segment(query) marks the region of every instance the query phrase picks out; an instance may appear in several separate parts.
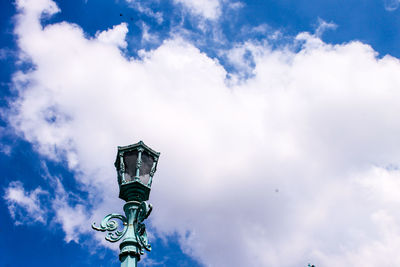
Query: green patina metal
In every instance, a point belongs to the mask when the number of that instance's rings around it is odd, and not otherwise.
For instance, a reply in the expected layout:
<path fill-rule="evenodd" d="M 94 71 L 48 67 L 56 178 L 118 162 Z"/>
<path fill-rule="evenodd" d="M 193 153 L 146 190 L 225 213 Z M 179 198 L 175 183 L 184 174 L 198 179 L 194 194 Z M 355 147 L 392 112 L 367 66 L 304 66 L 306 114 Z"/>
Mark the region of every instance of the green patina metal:
<path fill-rule="evenodd" d="M 120 190 L 119 197 L 127 202 L 124 207 L 125 216 L 118 214 L 110 214 L 104 217 L 99 226 L 93 223 L 92 228 L 97 231 L 108 232 L 105 238 L 107 241 L 116 242 L 122 239 L 120 246 L 120 255 L 121 267 L 136 267 L 141 255 L 144 255 L 144 250 L 151 251 L 151 246 L 148 241 L 144 220 L 148 218 L 152 210 L 152 205 L 146 202 L 149 198 L 153 176 L 156 171 L 158 160 L 160 153 L 153 150 L 140 141 L 140 142 L 129 146 L 119 147 L 115 165 L 118 175 L 118 182 Z M 123 228 L 119 230 L 119 223 L 113 219 L 117 219 L 122 222 Z"/>

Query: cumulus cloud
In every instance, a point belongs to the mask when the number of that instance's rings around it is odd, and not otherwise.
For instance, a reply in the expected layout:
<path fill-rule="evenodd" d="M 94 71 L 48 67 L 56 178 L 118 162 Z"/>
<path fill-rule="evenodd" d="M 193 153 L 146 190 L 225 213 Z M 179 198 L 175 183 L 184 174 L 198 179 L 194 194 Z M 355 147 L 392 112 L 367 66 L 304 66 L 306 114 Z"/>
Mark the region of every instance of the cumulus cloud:
<path fill-rule="evenodd" d="M 125 39 L 126 35 L 128 32 L 127 24 L 126 23 L 122 23 L 119 25 L 117 25 L 112 28 L 105 31 L 99 32 L 96 33 L 96 36 L 97 40 L 106 44 L 110 44 L 110 45 L 122 48 L 126 48 L 127 47 L 127 43 Z"/>
<path fill-rule="evenodd" d="M 175 36 L 154 50 L 140 52 L 140 59 L 126 59 L 121 52 L 119 42 L 104 43 L 100 38 L 87 38 L 79 26 L 63 22 L 40 27 L 40 11 L 30 6 L 32 2 L 18 1 L 20 13 L 16 30 L 21 59 L 35 64 L 31 71 L 14 73 L 14 85 L 19 97 L 10 103 L 9 120 L 16 131 L 50 159 L 67 161 L 78 182 L 90 194 L 87 203 L 94 203 L 94 198 L 103 200 L 90 211 L 88 223 L 121 206 L 113 163 L 117 145 L 126 145 L 142 139 L 153 148 L 162 152 L 157 173 L 154 180 L 151 199 L 155 208 L 150 220 L 154 231 L 161 236 L 178 233 L 183 251 L 209 266 L 302 266 L 309 262 L 323 266 L 354 266 L 399 265 L 400 259 L 396 251 L 400 250 L 399 221 L 399 197 L 392 192 L 399 182 L 398 166 L 400 161 L 399 137 L 400 61 L 390 56 L 379 58 L 371 47 L 360 42 L 331 45 L 308 33 L 299 34 L 295 42 L 299 49 L 292 49 L 288 46 L 272 49 L 267 42 L 247 42 L 226 53 L 234 64 L 246 51 L 251 57 L 252 65 L 238 66 L 253 73 L 249 79 L 227 80 L 227 72 L 219 62 L 203 53 L 188 41 Z M 71 213 L 84 214 L 85 204 L 74 208 L 64 207 L 58 217 L 66 232 L 74 231 L 77 236 L 86 231 L 70 223 Z M 55 4 L 48 0 L 41 10 L 47 10 Z M 78 224 L 85 224 L 83 214 Z"/>
<path fill-rule="evenodd" d="M 39 187 L 29 192 L 25 191 L 22 182 L 11 182 L 5 190 L 4 198 L 8 206 L 9 211 L 16 224 L 29 223 L 38 222 L 46 224 L 47 220 L 47 210 L 41 202 L 40 197 L 48 194 L 48 192 L 43 190 Z"/>

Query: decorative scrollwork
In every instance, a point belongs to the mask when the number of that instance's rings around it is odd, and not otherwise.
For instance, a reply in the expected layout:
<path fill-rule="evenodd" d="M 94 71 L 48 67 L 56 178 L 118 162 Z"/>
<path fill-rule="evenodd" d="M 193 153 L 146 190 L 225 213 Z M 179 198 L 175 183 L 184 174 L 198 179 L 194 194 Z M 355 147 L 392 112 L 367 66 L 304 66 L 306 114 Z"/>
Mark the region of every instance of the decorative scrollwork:
<path fill-rule="evenodd" d="M 105 216 L 103 220 L 101 222 L 99 227 L 96 226 L 94 222 L 91 227 L 95 230 L 103 232 L 108 231 L 110 232 L 106 235 L 105 239 L 108 241 L 112 242 L 116 242 L 120 240 L 123 237 L 127 230 L 127 224 L 128 222 L 126 217 L 122 215 L 118 214 L 110 214 L 106 216 Z M 122 230 L 123 231 L 118 230 L 118 223 L 114 220 L 111 219 L 118 219 L 122 221 L 124 226 Z"/>
<path fill-rule="evenodd" d="M 151 246 L 149 243 L 146 231 L 146 227 L 143 221 L 148 218 L 152 210 L 152 205 L 144 201 L 139 205 L 136 216 L 136 220 L 137 226 L 135 232 L 137 239 L 142 247 L 148 251 L 151 251 Z"/>

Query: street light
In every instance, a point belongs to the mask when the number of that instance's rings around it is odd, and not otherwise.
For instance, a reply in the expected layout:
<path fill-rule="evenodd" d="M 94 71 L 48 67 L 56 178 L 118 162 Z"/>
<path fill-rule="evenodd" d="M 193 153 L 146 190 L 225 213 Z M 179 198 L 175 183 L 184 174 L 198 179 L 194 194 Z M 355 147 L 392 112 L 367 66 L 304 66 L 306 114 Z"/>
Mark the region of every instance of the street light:
<path fill-rule="evenodd" d="M 151 247 L 148 241 L 145 225 L 143 222 L 150 214 L 152 209 L 152 205 L 146 202 L 149 198 L 153 176 L 156 170 L 158 160 L 160 153 L 153 150 L 141 142 L 131 145 L 122 147 L 118 147 L 118 152 L 115 164 L 118 173 L 119 197 L 126 201 L 124 208 L 125 216 L 118 214 L 110 214 L 104 217 L 99 227 L 92 223 L 92 228 L 97 231 L 108 232 L 105 238 L 107 241 L 116 242 L 124 238 L 120 244 L 120 251 L 119 258 L 121 262 L 121 267 L 136 267 L 141 255 L 143 255 L 145 250 L 150 251 Z M 118 224 L 114 219 L 120 219 L 123 223 L 123 230 L 118 229 Z"/>

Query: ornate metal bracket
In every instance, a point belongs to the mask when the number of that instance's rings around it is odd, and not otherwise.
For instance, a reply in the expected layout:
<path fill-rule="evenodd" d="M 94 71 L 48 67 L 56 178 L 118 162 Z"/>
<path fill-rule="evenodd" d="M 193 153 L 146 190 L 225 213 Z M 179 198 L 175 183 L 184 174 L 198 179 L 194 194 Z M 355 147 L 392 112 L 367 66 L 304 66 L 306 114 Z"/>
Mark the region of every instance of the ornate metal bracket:
<path fill-rule="evenodd" d="M 134 202 L 127 202 L 124 207 L 126 217 L 119 214 L 110 214 L 104 217 L 99 226 L 94 223 L 92 225 L 92 229 L 103 232 L 108 231 L 105 240 L 112 242 L 118 242 L 122 237 L 127 236 L 121 243 L 121 254 L 123 250 L 130 251 L 130 248 L 132 240 L 135 245 L 137 250 L 133 250 L 137 252 L 137 253 L 144 254 L 144 250 L 151 251 L 151 246 L 149 243 L 144 220 L 148 218 L 152 210 L 152 205 L 144 201 L 140 203 L 132 201 Z M 118 231 L 118 223 L 114 219 L 120 219 L 123 223 L 123 229 Z"/>
<path fill-rule="evenodd" d="M 151 246 L 149 243 L 146 231 L 146 227 L 143 221 L 148 218 L 152 210 L 152 205 L 144 201 L 139 205 L 136 215 L 136 219 L 135 219 L 137 226 L 135 232 L 136 237 L 142 247 L 148 251 L 151 251 Z"/>
<path fill-rule="evenodd" d="M 108 241 L 112 242 L 116 242 L 120 240 L 125 234 L 128 228 L 127 225 L 128 225 L 128 221 L 126 217 L 122 215 L 118 214 L 110 214 L 106 216 L 105 216 L 103 220 L 101 222 L 100 227 L 97 227 L 94 222 L 92 225 L 92 229 L 103 232 L 108 231 L 110 232 L 106 235 L 105 239 Z M 122 221 L 124 226 L 122 230 L 123 231 L 118 230 L 118 223 L 114 220 L 111 219 L 118 219 Z"/>

